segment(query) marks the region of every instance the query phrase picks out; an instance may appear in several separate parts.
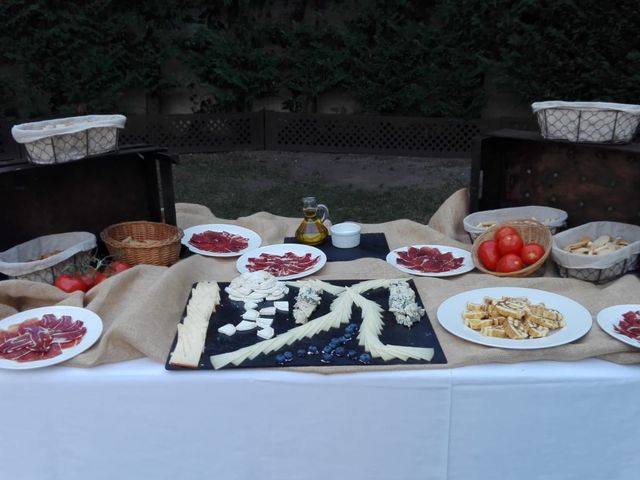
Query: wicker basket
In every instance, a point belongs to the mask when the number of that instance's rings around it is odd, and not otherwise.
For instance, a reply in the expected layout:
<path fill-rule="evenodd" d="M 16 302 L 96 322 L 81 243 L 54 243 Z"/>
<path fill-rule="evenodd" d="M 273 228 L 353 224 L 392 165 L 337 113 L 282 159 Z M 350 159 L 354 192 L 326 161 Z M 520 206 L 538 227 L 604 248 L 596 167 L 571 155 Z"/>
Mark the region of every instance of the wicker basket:
<path fill-rule="evenodd" d="M 100 237 L 107 247 L 110 254 L 120 257 L 131 265 L 146 264 L 164 266 L 170 266 L 178 261 L 181 247 L 182 230 L 174 226 L 162 223 L 143 221 L 132 221 L 117 224 L 110 226 L 101 232 Z"/>
<path fill-rule="evenodd" d="M 26 150 L 28 160 L 35 164 L 48 164 L 61 163 L 84 158 L 88 156 L 117 150 L 118 131 L 124 128 L 126 121 L 126 117 L 122 115 L 88 115 L 84 116 L 61 118 L 15 125 L 12 129 L 12 134 L 16 142 L 23 144 Z"/>
<path fill-rule="evenodd" d="M 532 109 L 537 118 L 541 134 L 545 138 L 567 140 L 573 142 L 611 143 L 631 143 L 640 122 L 640 105 L 598 102 L 578 102 L 548 101 L 532 103 Z"/>
<path fill-rule="evenodd" d="M 557 266 L 558 272 L 561 277 L 569 277 L 598 284 L 609 282 L 626 274 L 640 269 L 640 226 L 636 225 L 607 221 L 585 223 L 554 236 L 551 256 Z M 631 244 L 619 250 L 606 255 L 594 256 L 586 256 L 568 252 L 563 249 L 568 245 L 575 242 L 586 236 L 596 238 L 601 235 L 609 235 L 613 237 L 625 238 Z"/>
<path fill-rule="evenodd" d="M 463 220 L 463 225 L 470 237 L 472 242 L 480 235 L 490 228 L 479 226 L 482 222 L 487 222 L 504 223 L 512 220 L 525 219 L 529 219 L 536 220 L 549 228 L 553 235 L 566 226 L 568 215 L 566 211 L 560 209 L 544 206 L 535 206 L 531 205 L 474 212 L 466 216 Z"/>
<path fill-rule="evenodd" d="M 511 277 L 520 278 L 529 276 L 539 269 L 546 261 L 551 251 L 553 238 L 548 227 L 537 221 L 525 219 L 521 220 L 514 220 L 496 225 L 475 239 L 472 249 L 472 256 L 475 266 L 482 272 L 501 277 Z M 525 245 L 532 242 L 537 243 L 543 246 L 545 250 L 544 256 L 534 264 L 517 271 L 508 273 L 495 272 L 487 269 L 483 266 L 478 256 L 478 249 L 480 244 L 485 241 L 494 239 L 495 232 L 500 228 L 507 225 L 512 227 L 517 230 Z"/>
<path fill-rule="evenodd" d="M 42 236 L 25 242 L 0 253 L 0 272 L 10 278 L 28 280 L 53 284 L 55 278 L 71 269 L 76 270 L 89 263 L 96 245 L 96 236 L 89 232 L 66 232 Z"/>

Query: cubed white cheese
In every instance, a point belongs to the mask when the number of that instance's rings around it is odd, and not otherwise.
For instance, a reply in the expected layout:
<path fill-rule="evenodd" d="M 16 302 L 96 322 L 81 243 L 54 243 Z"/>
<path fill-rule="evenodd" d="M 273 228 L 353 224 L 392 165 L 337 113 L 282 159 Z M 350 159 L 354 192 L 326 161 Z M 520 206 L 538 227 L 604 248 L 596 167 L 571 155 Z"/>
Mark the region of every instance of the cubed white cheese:
<path fill-rule="evenodd" d="M 259 330 L 258 329 L 257 336 L 258 336 L 264 339 L 271 339 L 274 335 L 274 329 L 270 327 L 266 327 Z"/>
<path fill-rule="evenodd" d="M 237 326 L 236 324 L 236 330 L 239 331 L 248 331 L 253 329 L 257 327 L 257 325 L 255 322 L 246 320 L 242 320 Z"/>
<path fill-rule="evenodd" d="M 256 324 L 260 327 L 265 328 L 265 327 L 269 327 L 272 325 L 273 321 L 273 319 L 271 318 L 263 318 L 261 317 L 256 320 Z"/>
<path fill-rule="evenodd" d="M 228 323 L 219 328 L 218 327 L 218 332 L 228 336 L 233 336 L 236 332 L 236 328 L 233 324 L 229 323 Z"/>
<path fill-rule="evenodd" d="M 276 309 L 273 305 L 272 307 L 265 307 L 259 310 L 259 314 L 262 316 L 263 315 L 270 316 L 275 315 L 276 311 Z"/>
<path fill-rule="evenodd" d="M 259 317 L 260 313 L 256 310 L 251 309 L 253 310 L 248 310 L 243 313 L 242 318 L 245 320 L 250 320 L 254 321 Z"/>

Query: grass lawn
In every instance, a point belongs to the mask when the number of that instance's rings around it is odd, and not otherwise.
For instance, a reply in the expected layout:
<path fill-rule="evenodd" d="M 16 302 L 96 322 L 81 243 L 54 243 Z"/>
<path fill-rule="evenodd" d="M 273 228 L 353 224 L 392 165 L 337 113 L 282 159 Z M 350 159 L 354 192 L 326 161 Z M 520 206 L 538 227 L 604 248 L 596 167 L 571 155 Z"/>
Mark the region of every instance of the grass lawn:
<path fill-rule="evenodd" d="M 351 220 L 363 223 L 377 223 L 405 217 L 425 224 L 444 199 L 457 190 L 469 184 L 470 160 L 380 156 L 257 151 L 183 155 L 174 169 L 175 196 L 177 202 L 199 203 L 208 206 L 217 217 L 231 219 L 261 211 L 267 211 L 278 215 L 294 217 L 301 216 L 301 197 L 316 196 L 319 202 L 328 205 L 332 222 Z"/>

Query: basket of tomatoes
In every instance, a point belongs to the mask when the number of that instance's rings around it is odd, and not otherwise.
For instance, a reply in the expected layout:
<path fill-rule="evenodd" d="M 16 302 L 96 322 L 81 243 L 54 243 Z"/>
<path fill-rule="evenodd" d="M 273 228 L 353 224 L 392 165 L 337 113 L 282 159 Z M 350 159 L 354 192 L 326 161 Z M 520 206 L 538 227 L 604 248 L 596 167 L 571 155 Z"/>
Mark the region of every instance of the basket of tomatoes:
<path fill-rule="evenodd" d="M 478 269 L 483 272 L 502 277 L 525 277 L 531 275 L 543 265 L 551 252 L 553 238 L 548 227 L 535 220 L 514 220 L 494 226 L 475 239 L 472 250 L 473 261 Z"/>

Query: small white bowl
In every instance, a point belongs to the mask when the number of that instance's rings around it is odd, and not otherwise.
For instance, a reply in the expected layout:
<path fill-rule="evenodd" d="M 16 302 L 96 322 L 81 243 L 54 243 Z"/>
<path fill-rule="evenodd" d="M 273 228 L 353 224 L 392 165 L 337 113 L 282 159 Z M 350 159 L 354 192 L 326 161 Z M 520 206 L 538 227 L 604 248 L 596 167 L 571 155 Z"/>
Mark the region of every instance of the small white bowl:
<path fill-rule="evenodd" d="M 361 226 L 355 223 L 350 222 L 346 222 L 333 225 L 330 230 L 332 243 L 336 248 L 353 248 L 358 246 L 360 242 L 361 232 Z"/>

